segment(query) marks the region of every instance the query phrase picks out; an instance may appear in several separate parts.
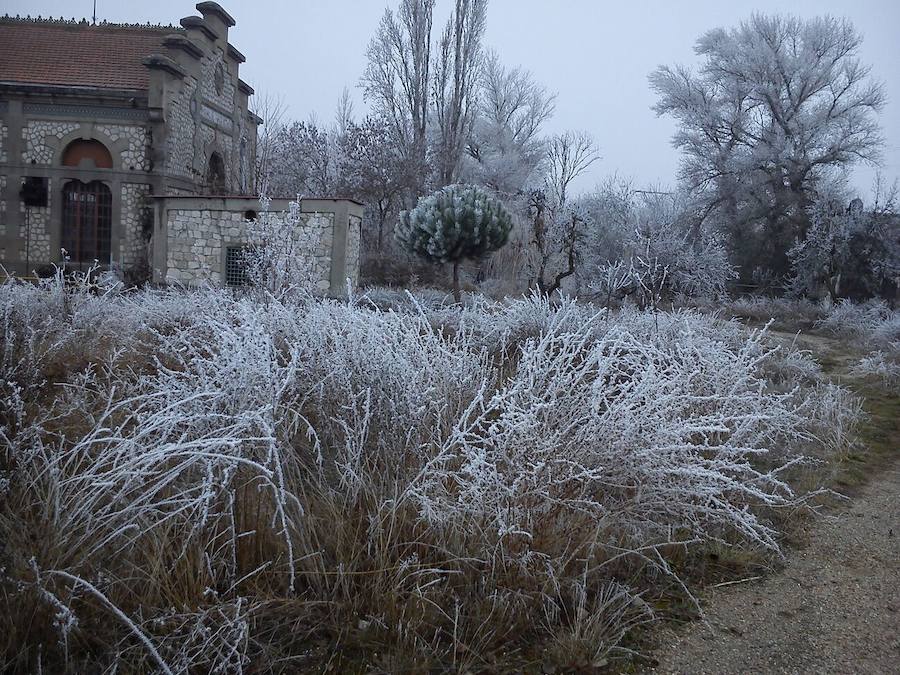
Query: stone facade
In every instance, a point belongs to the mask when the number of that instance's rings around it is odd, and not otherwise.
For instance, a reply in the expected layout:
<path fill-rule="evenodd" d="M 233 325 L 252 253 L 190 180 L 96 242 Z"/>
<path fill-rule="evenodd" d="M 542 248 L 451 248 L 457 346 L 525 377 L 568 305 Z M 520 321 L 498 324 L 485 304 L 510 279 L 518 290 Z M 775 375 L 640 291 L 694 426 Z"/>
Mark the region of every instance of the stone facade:
<path fill-rule="evenodd" d="M 0 175 L 0 240 L 6 237 L 6 213 L 7 203 L 5 198 L 7 183 L 7 177 L 4 175 Z"/>
<path fill-rule="evenodd" d="M 122 142 L 124 146 L 120 153 L 121 165 L 122 170 L 147 172 L 151 169 L 148 155 L 149 133 L 146 127 L 134 125 L 116 125 L 100 124 L 95 127 L 96 132 L 103 138 L 108 138 L 114 145 Z"/>
<path fill-rule="evenodd" d="M 159 281 L 190 286 L 209 284 L 219 286 L 225 284 L 224 269 L 227 248 L 253 244 L 253 226 L 247 219 L 247 213 L 259 207 L 255 200 L 237 198 L 167 197 L 159 201 L 159 218 L 166 236 L 155 238 L 156 245 L 165 241 L 165 249 L 156 248 L 153 256 L 159 267 L 155 271 Z M 348 277 L 358 282 L 359 228 L 362 216 L 362 206 L 355 202 L 341 199 L 315 199 L 301 201 L 299 220 L 292 233 L 293 247 L 302 262 L 301 267 L 307 271 L 306 279 L 310 280 L 319 292 L 336 295 L 343 292 L 344 279 Z M 287 200 L 274 200 L 266 217 L 277 219 L 291 209 Z M 354 245 L 354 237 L 345 235 L 357 231 Z"/>
<path fill-rule="evenodd" d="M 28 266 L 32 266 L 45 264 L 51 258 L 51 241 L 52 237 L 51 228 L 50 207 L 31 207 L 26 209 L 25 205 L 20 202 L 20 213 L 23 226 L 19 228 L 17 246 L 19 257 L 27 262 Z M 52 190 L 53 184 L 51 178 L 49 182 Z"/>
<path fill-rule="evenodd" d="M 361 256 L 361 236 L 362 218 L 355 215 L 350 215 L 349 220 L 349 228 L 347 238 L 347 256 L 346 260 L 347 274 L 354 288 L 359 285 L 360 258 Z"/>
<path fill-rule="evenodd" d="M 104 212 L 109 214 L 109 259 L 99 261 L 103 267 L 151 269 L 155 245 L 147 241 L 154 231 L 155 201 L 161 195 L 202 195 L 214 190 L 227 194 L 252 195 L 258 117 L 248 110 L 248 101 L 253 89 L 239 79 L 239 66 L 245 59 L 228 41 L 229 28 L 236 23 L 217 3 L 203 1 L 196 5 L 200 15 L 183 18 L 180 26 L 92 25 L 86 22 L 0 18 L 0 199 L 0 262 L 10 273 L 27 274 L 63 260 L 60 244 L 64 239 L 64 209 L 78 202 L 65 196 L 67 190 L 100 185 L 110 196 Z M 79 62 L 79 50 L 86 37 L 100 48 L 108 40 L 112 63 Z M 81 142 L 82 149 L 100 143 L 110 159 L 98 165 L 86 149 L 88 160 L 62 161 L 68 149 Z M 26 205 L 20 192 L 27 181 L 43 181 L 44 199 Z M 67 69 L 57 66 L 65 58 Z"/>
<path fill-rule="evenodd" d="M 53 163 L 55 147 L 49 140 L 53 139 L 60 140 L 81 126 L 76 122 L 67 122 L 36 120 L 28 120 L 22 130 L 22 136 L 24 143 L 22 154 L 22 163 L 28 165 L 49 165 Z"/>
<path fill-rule="evenodd" d="M 259 208 L 253 179 L 259 118 L 247 108 L 252 89 L 238 77 L 244 57 L 227 39 L 235 20 L 215 2 L 197 3 L 199 15 L 182 18 L 179 26 L 92 25 L 85 22 L 0 18 L 0 177 L 0 263 L 10 272 L 26 275 L 64 261 L 70 266 L 93 266 L 95 253 L 101 266 L 120 270 L 132 281 L 146 273 L 157 283 L 222 284 L 226 249 L 254 243 L 245 216 Z M 358 283 L 361 207 L 353 201 L 336 199 L 309 199 L 302 201 L 300 221 L 292 232 L 297 256 L 321 293 L 342 293 L 348 277 Z M 110 62 L 78 58 L 85 43 L 108 48 Z M 271 210 L 276 214 L 289 208 L 287 200 L 274 200 Z M 96 243 L 92 232 L 102 232 L 102 246 Z M 63 241 L 77 251 L 62 253 Z"/>
<path fill-rule="evenodd" d="M 170 209 L 168 215 L 167 282 L 187 285 L 210 284 L 220 286 L 225 283 L 222 266 L 227 248 L 248 245 L 254 243 L 250 225 L 243 213 L 214 210 L 198 210 Z M 292 239 L 301 260 L 301 266 L 308 271 L 308 278 L 318 291 L 329 292 L 333 242 L 334 214 L 311 213 L 301 215 L 299 226 L 295 228 Z M 276 221 L 280 219 L 278 215 L 272 214 Z"/>
<path fill-rule="evenodd" d="M 122 214 L 122 229 L 124 234 L 120 242 L 120 257 L 124 268 L 129 269 L 135 268 L 143 264 L 149 264 L 149 244 L 152 225 L 152 215 L 150 201 L 150 185 L 135 183 L 123 183 L 121 190 Z"/>

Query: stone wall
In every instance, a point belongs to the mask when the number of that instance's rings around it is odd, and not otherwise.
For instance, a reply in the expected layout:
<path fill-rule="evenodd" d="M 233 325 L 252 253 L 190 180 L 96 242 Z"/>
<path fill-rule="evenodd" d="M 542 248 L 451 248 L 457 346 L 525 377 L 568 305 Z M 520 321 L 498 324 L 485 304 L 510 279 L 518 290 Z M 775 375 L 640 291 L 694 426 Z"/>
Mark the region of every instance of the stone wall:
<path fill-rule="evenodd" d="M 167 240 L 166 263 L 166 282 L 187 285 L 200 285 L 208 283 L 218 286 L 224 285 L 223 268 L 227 247 L 252 244 L 252 224 L 245 220 L 243 211 L 230 211 L 198 209 L 168 209 L 166 224 Z M 301 225 L 294 230 L 294 247 L 309 273 L 308 277 L 319 291 L 326 292 L 330 289 L 330 280 L 334 223 L 334 213 L 303 213 L 299 216 Z M 281 219 L 277 214 L 266 214 L 262 217 Z"/>
<path fill-rule="evenodd" d="M 141 126 L 127 125 L 113 125 L 101 124 L 94 127 L 114 143 L 124 140 L 127 144 L 120 153 L 122 170 L 128 170 L 149 171 L 151 167 L 147 151 L 149 141 L 147 129 Z"/>
<path fill-rule="evenodd" d="M 240 138 L 238 149 L 238 156 L 237 160 L 238 166 L 238 183 L 241 193 L 249 193 L 254 180 L 253 174 L 254 170 L 252 159 L 253 155 L 253 146 L 254 140 L 250 135 L 248 124 L 244 122 L 242 117 L 239 134 Z M 254 125 L 253 132 L 257 129 Z"/>
<path fill-rule="evenodd" d="M 49 121 L 31 120 L 22 129 L 23 146 L 22 153 L 22 163 L 27 164 L 48 165 L 52 163 L 55 151 L 53 146 L 45 142 L 47 138 L 52 137 L 60 139 L 79 128 L 80 124 L 74 122 L 58 121 Z"/>
<path fill-rule="evenodd" d="M 147 129 L 142 125 L 98 124 L 93 128 L 98 132 L 92 136 L 102 142 L 114 157 L 119 156 L 121 160 L 121 168 L 126 171 L 132 170 L 145 172 L 150 170 L 148 151 L 149 138 Z M 22 158 L 24 164 L 51 165 L 60 143 L 47 141 L 51 139 L 59 141 L 82 126 L 81 122 L 61 121 L 29 120 L 22 130 L 23 143 Z"/>
<path fill-rule="evenodd" d="M 56 258 L 51 257 L 50 207 L 27 207 L 27 220 L 25 203 L 20 202 L 20 221 L 22 225 L 19 230 L 20 259 L 25 263 L 26 257 L 31 266 L 41 266 Z M 48 179 L 51 192 L 54 188 L 53 179 Z"/>
<path fill-rule="evenodd" d="M 356 288 L 359 284 L 360 257 L 361 251 L 361 232 L 362 218 L 351 214 L 349 217 L 349 226 L 347 240 L 346 256 L 347 274 L 351 281 L 353 287 Z"/>
<path fill-rule="evenodd" d="M 225 163 L 227 188 L 228 192 L 246 194 L 249 190 L 249 152 L 240 153 L 240 139 L 248 138 L 249 130 L 245 131 L 240 108 L 237 104 L 236 83 L 226 64 L 222 50 L 216 47 L 212 53 L 205 54 L 200 60 L 196 74 L 188 73 L 177 87 L 172 88 L 167 101 L 166 118 L 168 133 L 166 153 L 168 162 L 167 169 L 170 173 L 190 179 L 202 185 L 205 181 L 209 155 L 214 151 L 220 152 Z M 222 91 L 217 90 L 217 70 Z"/>
<path fill-rule="evenodd" d="M 7 163 L 8 126 L 4 124 L 0 124 L 0 163 Z"/>
<path fill-rule="evenodd" d="M 0 239 L 6 235 L 6 210 L 7 206 L 5 198 L 7 183 L 7 175 L 0 175 Z"/>
<path fill-rule="evenodd" d="M 197 88 L 197 79 L 189 75 L 178 86 L 171 89 L 166 108 L 167 140 L 166 156 L 167 160 L 166 168 L 169 173 L 194 180 L 198 178 L 194 168 L 194 136 L 195 129 L 194 118 L 191 112 L 191 103 Z"/>
<path fill-rule="evenodd" d="M 121 189 L 121 208 L 120 251 L 119 258 L 124 269 L 134 268 L 146 264 L 149 260 L 148 244 L 150 239 L 145 235 L 151 214 L 148 198 L 150 191 L 150 186 L 146 184 L 128 183 L 123 183 Z"/>

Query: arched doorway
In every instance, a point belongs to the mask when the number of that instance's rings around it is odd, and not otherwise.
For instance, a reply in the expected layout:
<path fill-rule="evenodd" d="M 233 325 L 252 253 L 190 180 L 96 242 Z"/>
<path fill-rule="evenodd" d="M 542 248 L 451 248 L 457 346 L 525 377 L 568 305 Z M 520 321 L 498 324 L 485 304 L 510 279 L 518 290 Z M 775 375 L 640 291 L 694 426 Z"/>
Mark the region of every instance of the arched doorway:
<path fill-rule="evenodd" d="M 74 263 L 89 263 L 95 260 L 103 264 L 109 263 L 111 250 L 112 196 L 110 189 L 100 181 L 92 181 L 88 183 L 73 180 L 66 183 L 63 188 L 62 230 L 61 245 L 65 249 L 68 260 Z"/>
<path fill-rule="evenodd" d="M 206 180 L 207 187 L 209 194 L 218 195 L 225 194 L 226 190 L 226 184 L 225 165 L 222 156 L 217 152 L 213 152 L 209 157 Z"/>

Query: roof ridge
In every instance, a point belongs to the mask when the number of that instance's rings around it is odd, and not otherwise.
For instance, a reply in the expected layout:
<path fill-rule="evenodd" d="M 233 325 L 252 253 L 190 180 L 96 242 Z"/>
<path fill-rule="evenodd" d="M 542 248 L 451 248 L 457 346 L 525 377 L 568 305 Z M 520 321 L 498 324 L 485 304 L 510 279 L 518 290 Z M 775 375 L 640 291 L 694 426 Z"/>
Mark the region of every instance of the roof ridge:
<path fill-rule="evenodd" d="M 80 20 L 74 18 L 70 19 L 38 16 L 34 17 L 27 15 L 23 17 L 19 15 L 13 16 L 6 14 L 0 17 L 0 23 L 17 23 L 61 26 L 100 27 L 118 29 L 136 29 L 175 32 L 185 32 L 182 27 L 169 24 L 153 24 L 149 22 L 145 24 L 137 23 L 117 23 L 104 20 L 96 23 L 91 23 L 85 17 Z"/>

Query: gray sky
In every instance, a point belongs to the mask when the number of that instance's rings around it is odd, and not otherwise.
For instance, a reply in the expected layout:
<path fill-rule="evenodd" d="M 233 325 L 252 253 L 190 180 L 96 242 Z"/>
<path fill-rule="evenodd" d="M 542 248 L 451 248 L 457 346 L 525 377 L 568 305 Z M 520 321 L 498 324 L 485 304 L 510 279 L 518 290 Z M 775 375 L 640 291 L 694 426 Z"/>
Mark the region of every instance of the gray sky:
<path fill-rule="evenodd" d="M 583 129 L 592 133 L 599 142 L 602 158 L 578 187 L 585 189 L 609 173 L 634 178 L 641 185 L 673 183 L 679 158 L 669 142 L 675 127 L 669 118 L 657 118 L 650 108 L 655 99 L 647 83 L 647 74 L 660 64 L 694 63 L 693 42 L 706 30 L 720 26 L 731 26 L 754 11 L 795 13 L 803 17 L 826 13 L 850 19 L 864 36 L 861 59 L 872 66 L 873 76 L 885 83 L 889 102 L 880 118 L 886 139 L 883 173 L 890 181 L 900 177 L 900 0 L 712 0 L 670 1 L 618 0 L 490 0 L 486 41 L 511 66 L 519 65 L 533 72 L 537 79 L 558 93 L 557 111 L 547 130 Z M 330 121 L 344 86 L 350 87 L 360 115 L 365 109 L 358 83 L 365 66 L 365 49 L 385 7 L 397 5 L 396 0 L 219 1 L 238 21 L 229 38 L 247 57 L 241 77 L 261 92 L 282 95 L 292 118 L 305 119 L 311 114 Z M 98 0 L 98 18 L 116 21 L 177 23 L 182 16 L 194 13 L 194 2 L 174 0 L 145 2 Z M 2 0 L 0 12 L 91 17 L 92 0 Z M 861 167 L 854 176 L 854 185 L 868 197 L 875 170 Z M 437 0 L 435 30 L 445 21 L 452 0 Z"/>

